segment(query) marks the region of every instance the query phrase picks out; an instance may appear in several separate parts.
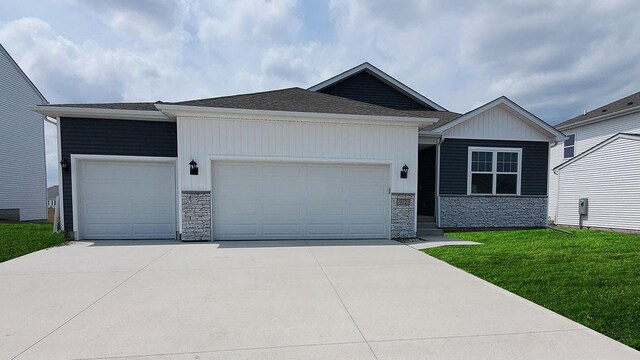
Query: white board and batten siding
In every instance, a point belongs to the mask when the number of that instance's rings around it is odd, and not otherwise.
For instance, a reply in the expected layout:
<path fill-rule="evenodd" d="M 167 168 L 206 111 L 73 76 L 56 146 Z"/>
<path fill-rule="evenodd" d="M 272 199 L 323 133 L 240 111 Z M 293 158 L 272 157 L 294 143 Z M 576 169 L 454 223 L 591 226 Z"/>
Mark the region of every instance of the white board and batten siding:
<path fill-rule="evenodd" d="M 446 137 L 451 138 L 483 139 L 492 140 L 510 140 L 533 141 L 549 141 L 548 135 L 546 135 L 536 128 L 521 120 L 521 116 L 517 114 L 505 106 L 499 105 L 488 109 L 459 124 L 454 126 L 446 131 Z"/>
<path fill-rule="evenodd" d="M 44 133 L 44 125 L 43 116 L 30 110 L 29 106 L 44 104 L 45 100 L 38 93 L 4 50 L 0 47 L 0 204 L 0 209 L 20 209 L 20 221 L 46 219 L 46 208 L 47 202 Z"/>
<path fill-rule="evenodd" d="M 576 156 L 602 142 L 618 133 L 640 133 L 640 113 L 634 113 L 582 126 L 564 131 L 566 135 L 575 134 L 575 154 Z M 552 169 L 570 159 L 564 159 L 564 144 L 561 143 L 551 148 L 550 157 L 549 196 L 549 215 L 552 220 L 558 220 L 556 216 L 558 193 L 558 176 L 553 173 Z"/>
<path fill-rule="evenodd" d="M 580 198 L 589 198 L 588 214 L 583 220 L 583 225 L 589 227 L 640 230 L 640 163 L 640 141 L 636 139 L 619 138 L 587 155 L 559 170 L 559 185 L 561 190 L 559 195 L 557 221 L 560 225 L 579 226 L 578 202 Z"/>
<path fill-rule="evenodd" d="M 275 169 L 271 167 L 264 168 L 260 164 L 291 164 L 292 168 L 282 169 L 292 172 L 294 177 L 299 177 L 297 184 L 313 184 L 315 180 L 308 175 L 313 171 L 334 171 L 347 180 L 358 172 L 353 169 L 363 166 L 362 171 L 383 172 L 385 180 L 375 179 L 376 184 L 383 180 L 384 199 L 390 204 L 390 192 L 417 193 L 418 126 L 353 124 L 209 118 L 180 117 L 177 122 L 178 130 L 178 174 L 181 190 L 199 190 L 210 191 L 212 187 L 212 170 L 219 164 L 241 161 L 249 166 L 248 170 L 264 175 Z M 310 198 L 297 205 L 307 208 L 309 204 L 320 204 L 319 199 L 322 195 L 305 194 Z M 198 163 L 201 173 L 197 176 L 189 176 L 189 163 L 193 158 Z M 304 227 L 307 221 L 303 219 L 297 223 L 302 224 L 303 237 L 314 237 L 309 227 Z M 346 225 L 342 227 L 346 237 L 358 237 L 357 229 L 350 230 Z M 400 179 L 400 170 L 406 164 L 409 168 L 408 179 Z M 356 209 L 345 203 L 342 212 L 355 214 Z M 347 189 L 334 189 L 337 191 L 355 192 L 357 185 Z M 345 224 L 354 224 L 347 216 L 339 220 Z M 389 218 L 389 209 L 385 207 L 381 218 Z M 221 217 L 217 219 L 214 211 L 214 221 L 225 221 Z M 329 231 L 330 227 L 326 226 L 319 231 Z M 256 188 L 252 184 L 248 184 L 247 189 Z M 326 224 L 332 223 L 328 214 Z M 390 232 L 386 227 L 381 234 Z M 369 214 L 372 218 L 381 214 Z M 340 201 L 351 198 L 343 196 Z M 262 233 L 256 237 L 265 238 Z M 292 200 L 296 197 L 292 195 L 288 200 Z M 245 197 L 237 197 L 238 202 Z M 290 191 L 297 191 L 293 186 Z M 325 168 L 317 167 L 324 164 Z"/>
<path fill-rule="evenodd" d="M 190 118 L 178 118 L 178 166 L 182 190 L 211 190 L 211 165 L 209 160 L 213 158 L 231 158 L 275 161 L 293 159 L 297 162 L 339 162 L 343 160 L 349 163 L 386 163 L 391 165 L 391 192 L 415 193 L 417 185 L 418 127 L 361 125 L 255 120 Z M 200 176 L 189 176 L 188 163 L 193 159 L 198 163 L 200 168 Z M 405 163 L 410 168 L 407 179 L 400 179 L 400 171 Z"/>

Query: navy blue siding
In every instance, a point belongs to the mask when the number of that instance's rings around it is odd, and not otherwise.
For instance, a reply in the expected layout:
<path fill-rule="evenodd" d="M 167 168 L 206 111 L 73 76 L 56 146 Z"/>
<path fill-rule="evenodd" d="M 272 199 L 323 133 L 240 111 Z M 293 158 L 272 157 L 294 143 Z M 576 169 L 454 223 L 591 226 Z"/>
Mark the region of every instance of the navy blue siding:
<path fill-rule="evenodd" d="M 321 90 L 320 92 L 359 101 L 401 110 L 436 110 L 432 108 L 424 106 L 418 102 L 395 89 L 377 78 L 366 71 L 361 72 Z"/>
<path fill-rule="evenodd" d="M 110 155 L 136 156 L 177 157 L 177 132 L 176 123 L 168 122 L 94 119 L 62 118 L 60 124 L 62 157 L 70 163 L 70 154 Z M 63 172 L 64 212 L 65 230 L 70 232 L 73 228 L 72 191 L 71 172 Z"/>
<path fill-rule="evenodd" d="M 515 148 L 522 148 L 521 195 L 547 195 L 549 146 L 548 142 L 513 141 L 477 140 L 467 139 L 447 139 L 441 144 L 440 155 L 440 195 L 467 195 L 467 189 L 468 148 L 475 146 Z"/>

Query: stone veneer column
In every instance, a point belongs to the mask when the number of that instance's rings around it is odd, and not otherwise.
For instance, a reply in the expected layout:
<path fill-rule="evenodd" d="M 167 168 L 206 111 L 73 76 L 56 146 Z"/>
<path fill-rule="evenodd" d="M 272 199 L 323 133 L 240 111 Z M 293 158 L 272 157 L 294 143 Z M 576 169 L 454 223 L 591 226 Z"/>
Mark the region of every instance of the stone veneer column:
<path fill-rule="evenodd" d="M 181 241 L 211 241 L 211 195 L 209 191 L 183 191 L 181 195 L 182 207 L 182 230 Z"/>
<path fill-rule="evenodd" d="M 415 194 L 411 193 L 392 193 L 391 198 L 392 202 L 391 209 L 391 238 L 412 238 L 416 236 L 415 228 Z"/>

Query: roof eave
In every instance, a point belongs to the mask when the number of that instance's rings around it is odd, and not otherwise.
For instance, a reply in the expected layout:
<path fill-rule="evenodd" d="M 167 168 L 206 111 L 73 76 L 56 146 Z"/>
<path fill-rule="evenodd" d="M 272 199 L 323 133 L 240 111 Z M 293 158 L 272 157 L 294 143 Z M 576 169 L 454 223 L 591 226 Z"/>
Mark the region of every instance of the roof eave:
<path fill-rule="evenodd" d="M 107 119 L 131 120 L 154 121 L 176 121 L 171 119 L 159 111 L 135 110 L 113 109 L 84 108 L 76 107 L 69 107 L 42 105 L 32 106 L 31 110 L 46 116 L 55 117 L 73 117 L 84 118 Z"/>
<path fill-rule="evenodd" d="M 563 131 L 568 130 L 598 122 L 608 120 L 617 117 L 635 113 L 640 111 L 640 106 L 636 106 L 636 107 L 625 109 L 610 113 L 587 119 L 573 123 L 564 125 L 556 125 L 556 129 Z"/>
<path fill-rule="evenodd" d="M 284 111 L 210 107 L 167 104 L 155 104 L 157 108 L 168 117 L 175 119 L 178 117 L 199 117 L 232 118 L 260 120 L 293 121 L 318 122 L 336 122 L 387 125 L 426 126 L 435 123 L 437 118 L 412 117 L 390 116 L 362 115 L 327 113 Z"/>

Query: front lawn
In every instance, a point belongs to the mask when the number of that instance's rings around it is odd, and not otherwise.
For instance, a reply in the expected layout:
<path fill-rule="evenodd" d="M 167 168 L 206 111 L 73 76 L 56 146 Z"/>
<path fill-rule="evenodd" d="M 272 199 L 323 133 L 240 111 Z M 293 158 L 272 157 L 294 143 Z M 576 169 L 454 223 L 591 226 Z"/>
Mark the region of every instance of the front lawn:
<path fill-rule="evenodd" d="M 479 242 L 481 246 L 449 246 L 424 250 L 429 254 L 582 324 L 628 345 L 640 351 L 640 235 L 586 230 L 575 230 L 573 236 L 552 230 L 537 230 L 469 232 L 447 233 L 451 237 Z"/>
<path fill-rule="evenodd" d="M 29 253 L 53 246 L 59 245 L 65 242 L 63 234 L 52 234 L 52 224 L 19 223 L 21 224 L 0 224 L 0 263 Z"/>

